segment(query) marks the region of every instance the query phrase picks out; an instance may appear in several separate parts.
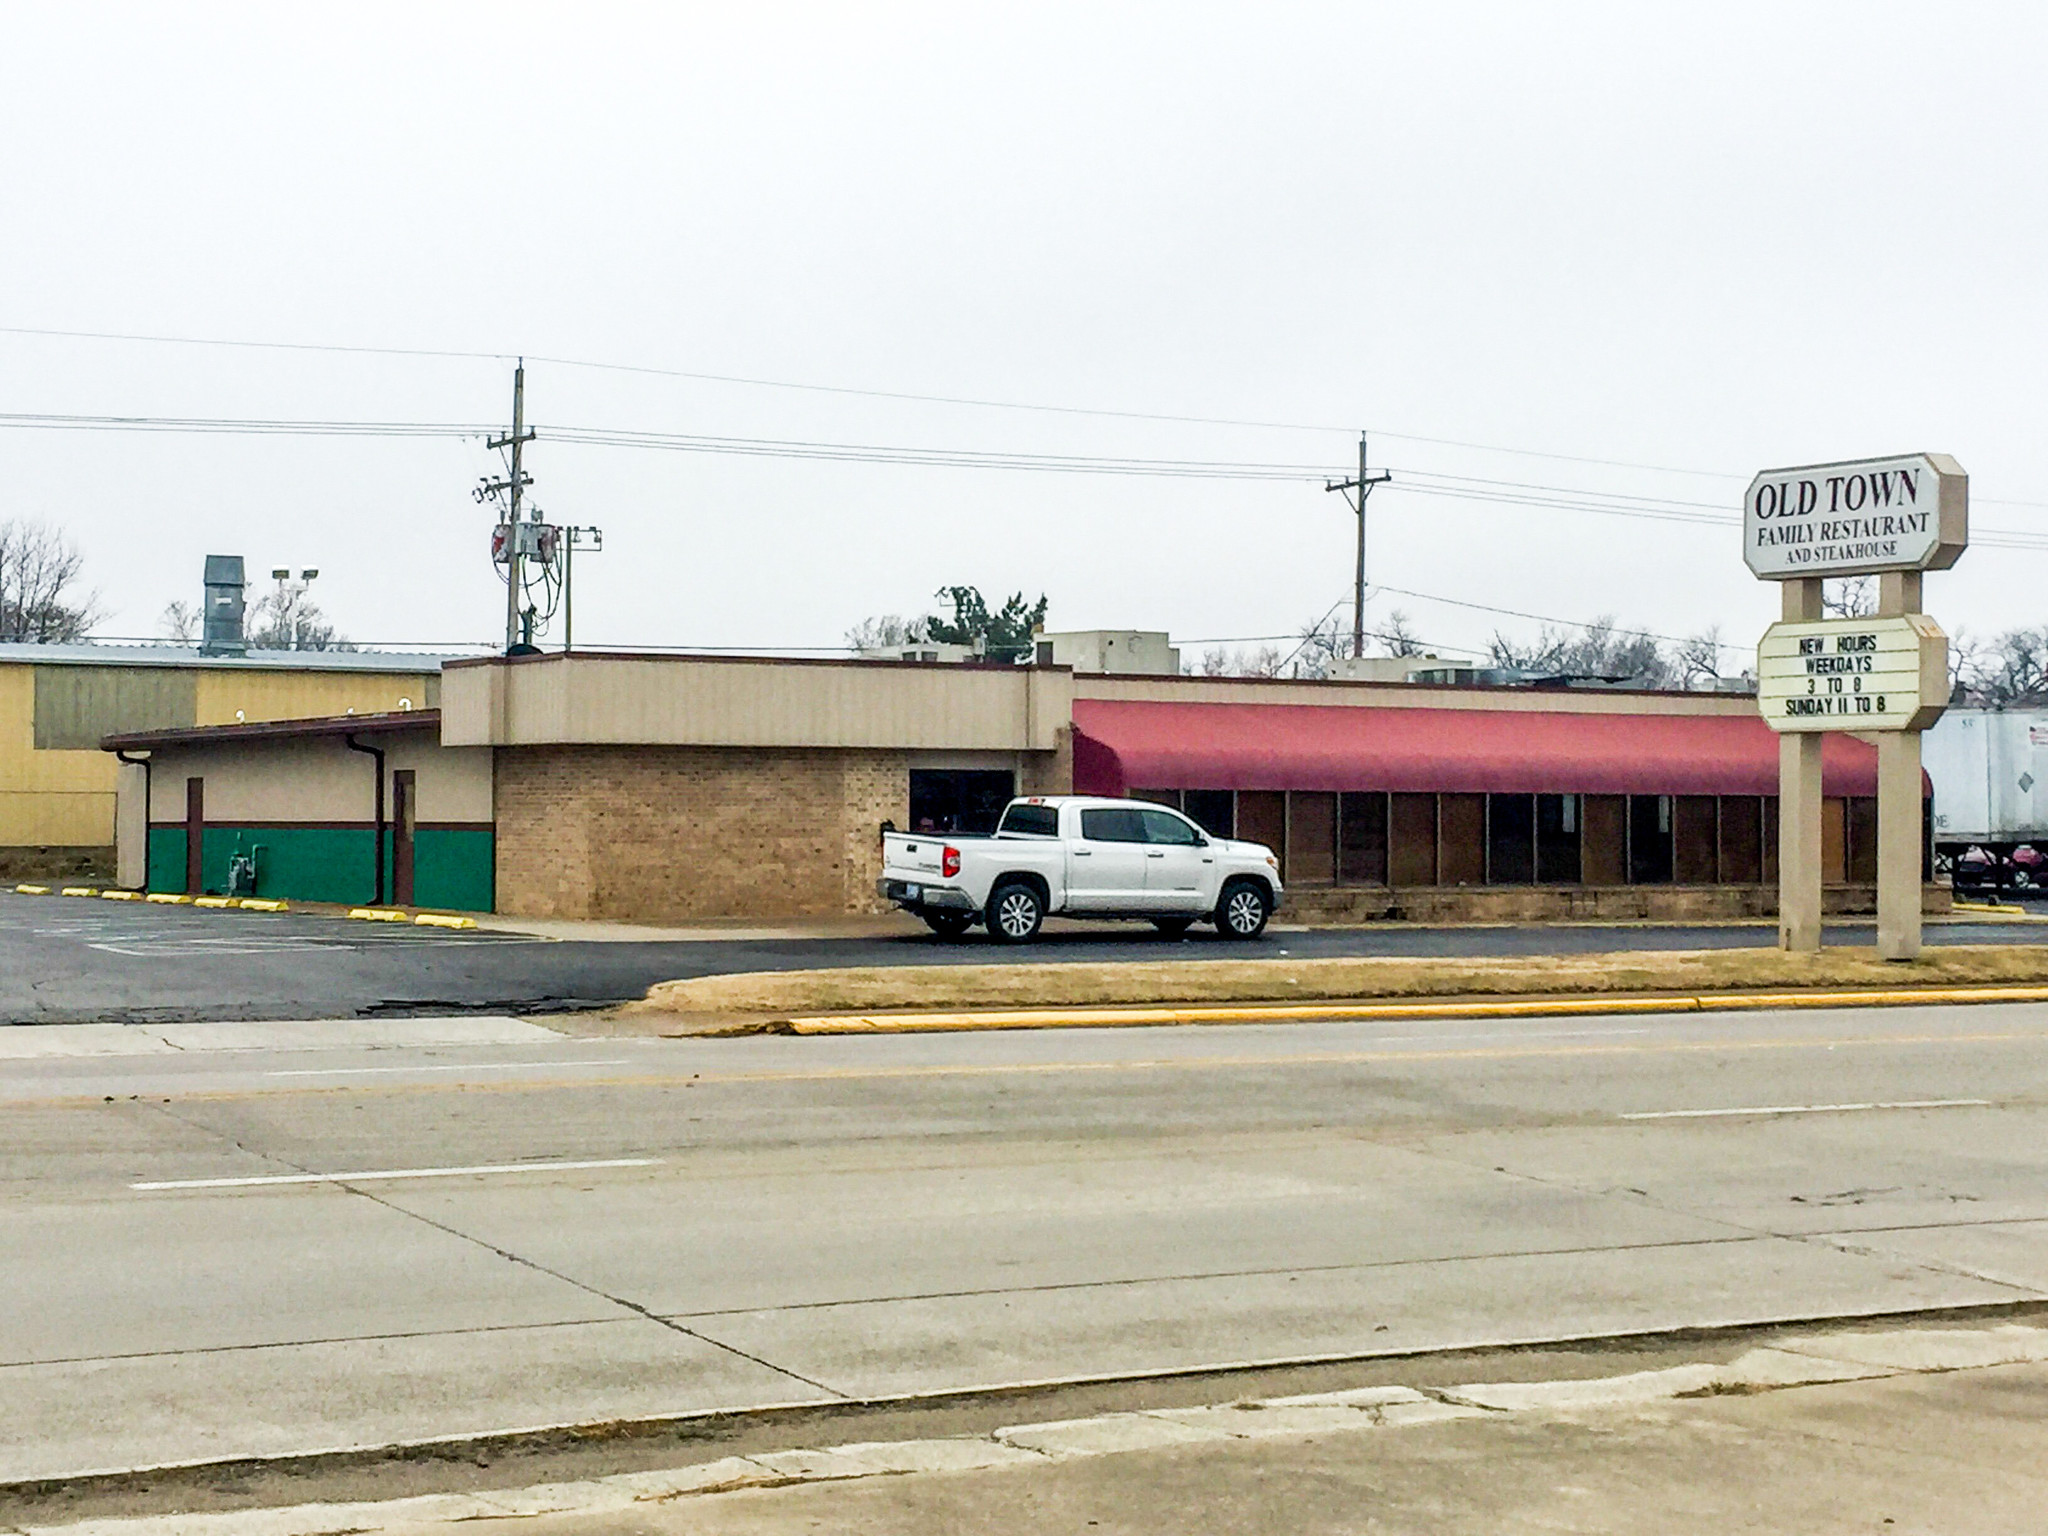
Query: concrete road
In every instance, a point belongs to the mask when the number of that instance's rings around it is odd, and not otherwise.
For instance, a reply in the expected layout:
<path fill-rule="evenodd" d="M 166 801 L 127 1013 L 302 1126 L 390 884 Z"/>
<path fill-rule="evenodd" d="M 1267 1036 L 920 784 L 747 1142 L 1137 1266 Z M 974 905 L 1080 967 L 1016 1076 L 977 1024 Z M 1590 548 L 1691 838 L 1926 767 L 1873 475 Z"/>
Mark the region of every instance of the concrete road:
<path fill-rule="evenodd" d="M 1025 950 L 998 948 L 979 935 L 957 944 L 941 943 L 908 918 L 896 937 L 748 938 L 658 942 L 547 941 L 518 933 L 441 931 L 307 914 L 262 914 L 18 895 L 0 892 L 0 1024 L 397 1016 L 465 1010 L 547 1013 L 638 998 L 655 982 L 708 974 L 850 965 L 977 963 L 1053 964 L 1073 960 L 1207 958 L 1223 956 L 1500 955 L 1742 947 L 1774 944 L 1772 926 L 1664 927 L 1549 926 L 1447 929 L 1393 928 L 1275 932 L 1253 947 L 1225 944 L 1204 928 L 1168 941 L 1145 925 L 1070 925 Z M 2048 941 L 2048 923 L 1930 924 L 1930 943 L 2028 943 Z M 1831 929 L 1830 942 L 1869 944 L 1872 931 L 1867 926 Z"/>
<path fill-rule="evenodd" d="M 19 1029 L 0 1036 L 0 1481 L 231 1455 L 276 1454 L 575 1421 L 787 1403 L 834 1403 L 1069 1379 L 2048 1298 L 2048 1007 L 1971 1008 L 843 1038 L 569 1040 L 512 1019 L 139 1030 Z"/>

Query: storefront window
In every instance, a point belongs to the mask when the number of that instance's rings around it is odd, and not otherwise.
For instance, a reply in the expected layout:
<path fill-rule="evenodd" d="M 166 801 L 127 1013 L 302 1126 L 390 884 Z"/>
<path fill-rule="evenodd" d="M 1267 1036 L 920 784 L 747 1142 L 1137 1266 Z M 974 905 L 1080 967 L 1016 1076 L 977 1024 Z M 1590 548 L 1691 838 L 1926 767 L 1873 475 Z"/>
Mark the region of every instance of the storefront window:
<path fill-rule="evenodd" d="M 1670 884 L 1673 874 L 1673 797 L 1662 795 L 1637 795 L 1628 797 L 1628 862 L 1630 884 Z"/>
<path fill-rule="evenodd" d="M 909 774 L 910 831 L 992 834 L 1007 803 L 1015 796 L 1014 775 L 1006 770 L 911 770 Z"/>
<path fill-rule="evenodd" d="M 1538 795 L 1536 799 L 1536 879 L 1539 884 L 1572 884 L 1581 882 L 1581 797 L 1574 795 Z"/>
<path fill-rule="evenodd" d="M 1235 836 L 1234 793 L 1228 790 L 1185 790 L 1180 809 L 1212 836 L 1230 838 Z"/>
<path fill-rule="evenodd" d="M 1535 878 L 1535 840 L 1534 797 L 1526 794 L 1493 794 L 1488 797 L 1487 835 L 1488 857 L 1487 882 L 1491 884 L 1530 884 Z"/>

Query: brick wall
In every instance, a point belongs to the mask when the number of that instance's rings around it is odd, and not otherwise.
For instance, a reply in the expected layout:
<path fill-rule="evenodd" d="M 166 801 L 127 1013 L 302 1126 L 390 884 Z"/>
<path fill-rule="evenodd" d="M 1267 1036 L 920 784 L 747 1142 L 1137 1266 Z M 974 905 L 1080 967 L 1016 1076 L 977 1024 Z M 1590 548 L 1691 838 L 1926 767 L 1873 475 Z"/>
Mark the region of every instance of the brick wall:
<path fill-rule="evenodd" d="M 661 922 L 720 917 L 765 918 L 846 914 L 883 909 L 872 888 L 880 869 L 878 826 L 885 818 L 903 826 L 908 820 L 908 765 L 905 753 L 874 750 L 576 746 L 497 749 L 495 770 L 498 911 L 509 914 Z"/>

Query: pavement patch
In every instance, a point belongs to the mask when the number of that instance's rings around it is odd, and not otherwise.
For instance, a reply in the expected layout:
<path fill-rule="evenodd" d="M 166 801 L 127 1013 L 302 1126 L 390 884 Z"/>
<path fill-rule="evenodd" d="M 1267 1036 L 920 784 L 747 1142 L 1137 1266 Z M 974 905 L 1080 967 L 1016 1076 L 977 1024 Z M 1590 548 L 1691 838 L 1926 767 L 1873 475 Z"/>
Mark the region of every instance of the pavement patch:
<path fill-rule="evenodd" d="M 1537 1410 L 1577 1410 L 1635 1405 L 1706 1391 L 1716 1384 L 1722 1367 L 1700 1364 L 1602 1378 L 1524 1383 L 1485 1383 L 1464 1385 L 1442 1393 L 1445 1402 L 1505 1412 Z"/>

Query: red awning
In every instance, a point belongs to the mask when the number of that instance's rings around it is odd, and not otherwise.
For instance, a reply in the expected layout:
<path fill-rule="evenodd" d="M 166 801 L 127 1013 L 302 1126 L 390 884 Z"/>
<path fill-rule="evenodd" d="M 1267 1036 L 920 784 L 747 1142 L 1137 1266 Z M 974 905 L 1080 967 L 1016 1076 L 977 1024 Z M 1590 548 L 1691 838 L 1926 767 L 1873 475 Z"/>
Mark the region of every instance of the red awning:
<path fill-rule="evenodd" d="M 1135 789 L 1209 789 L 1439 792 L 1777 795 L 1779 739 L 1756 714 L 1723 716 L 1079 700 L 1073 705 L 1075 792 L 1116 795 Z M 1827 732 L 1824 747 L 1824 792 L 1835 797 L 1876 795 L 1876 748 L 1845 733 Z"/>

